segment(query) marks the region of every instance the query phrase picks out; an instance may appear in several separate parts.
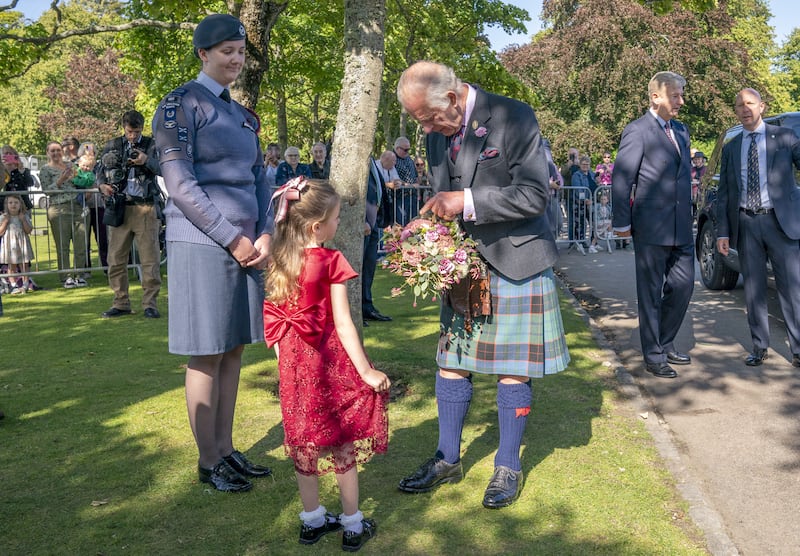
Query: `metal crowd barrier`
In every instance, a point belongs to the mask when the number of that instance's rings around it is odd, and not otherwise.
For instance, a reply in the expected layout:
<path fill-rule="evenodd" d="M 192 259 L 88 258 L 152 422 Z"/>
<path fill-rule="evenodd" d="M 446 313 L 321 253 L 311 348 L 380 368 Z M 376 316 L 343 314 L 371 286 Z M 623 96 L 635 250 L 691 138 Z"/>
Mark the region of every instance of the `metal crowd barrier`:
<path fill-rule="evenodd" d="M 29 196 L 34 206 L 29 212 L 33 229 L 30 235 L 30 239 L 33 252 L 28 270 L 24 272 L 10 272 L 7 264 L 0 266 L 0 285 L 8 283 L 10 279 L 20 276 L 30 276 L 58 274 L 62 275 L 85 276 L 95 272 L 107 271 L 108 267 L 100 262 L 100 228 L 105 226 L 102 222 L 102 203 L 98 189 L 60 189 L 57 194 L 70 193 L 75 194 L 76 202 L 58 204 L 67 211 L 61 216 L 72 222 L 72 226 L 62 226 L 61 245 L 56 245 L 53 228 L 47 214 L 51 209 L 48 192 L 33 190 L 29 193 L 0 191 L 0 203 L 4 204 L 6 195 Z M 136 271 L 138 277 L 141 277 L 141 267 L 134 241 L 128 268 Z M 85 251 L 87 264 L 79 267 L 76 263 L 75 248 L 79 241 Z M 62 268 L 58 269 L 58 258 L 59 246 L 69 255 L 62 262 Z M 92 206 L 83 207 L 77 201 L 79 193 L 85 195 L 86 202 Z M 96 203 L 89 200 L 96 194 Z"/>
<path fill-rule="evenodd" d="M 612 251 L 618 238 L 611 227 L 612 199 L 610 186 L 598 186 L 593 194 L 589 187 L 575 186 L 564 186 L 550 199 L 549 216 L 558 245 L 567 245 L 569 249 L 576 249 L 584 254 L 593 244 L 597 250 Z"/>

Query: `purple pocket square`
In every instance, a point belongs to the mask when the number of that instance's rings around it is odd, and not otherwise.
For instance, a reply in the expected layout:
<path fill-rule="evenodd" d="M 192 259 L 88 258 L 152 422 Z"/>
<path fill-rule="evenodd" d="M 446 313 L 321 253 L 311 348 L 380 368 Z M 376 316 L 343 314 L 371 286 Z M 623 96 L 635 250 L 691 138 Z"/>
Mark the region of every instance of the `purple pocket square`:
<path fill-rule="evenodd" d="M 478 163 L 484 162 L 484 161 L 498 157 L 500 153 L 498 149 L 494 148 L 488 148 L 483 151 L 479 156 Z"/>

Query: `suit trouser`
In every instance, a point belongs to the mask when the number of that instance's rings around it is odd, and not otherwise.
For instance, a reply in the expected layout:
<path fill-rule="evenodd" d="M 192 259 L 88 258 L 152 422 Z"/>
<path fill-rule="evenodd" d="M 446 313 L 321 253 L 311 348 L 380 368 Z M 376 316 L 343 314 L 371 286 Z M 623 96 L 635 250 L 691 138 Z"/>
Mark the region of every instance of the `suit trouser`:
<path fill-rule="evenodd" d="M 121 227 L 108 226 L 108 262 L 109 266 L 108 273 L 109 285 L 114 293 L 113 307 L 123 310 L 130 310 L 129 285 L 127 266 L 133 240 L 136 239 L 137 249 L 142 270 L 141 286 L 143 291 L 142 308 L 157 308 L 156 301 L 161 285 L 159 235 L 161 223 L 157 217 L 154 205 L 126 205 L 125 210 L 125 217 Z"/>
<path fill-rule="evenodd" d="M 694 244 L 678 246 L 666 246 L 646 244 L 634 236 L 639 323 L 643 357 L 646 363 L 653 364 L 666 362 L 666 353 L 675 350 L 673 343 L 684 319 L 694 287 Z"/>
<path fill-rule="evenodd" d="M 377 256 L 379 241 L 379 229 L 373 228 L 369 235 L 365 236 L 364 243 L 364 249 L 361 280 L 362 288 L 362 312 L 371 311 L 376 310 L 373 304 L 372 289 L 377 262 Z"/>
<path fill-rule="evenodd" d="M 780 305 L 786 325 L 791 350 L 793 354 L 800 354 L 800 241 L 788 238 L 781 228 L 774 213 L 751 216 L 740 210 L 738 241 L 739 254 L 744 286 L 748 320 L 754 347 L 765 350 L 769 345 L 769 320 L 767 298 L 767 276 L 766 263 L 768 257 L 772 266 Z"/>

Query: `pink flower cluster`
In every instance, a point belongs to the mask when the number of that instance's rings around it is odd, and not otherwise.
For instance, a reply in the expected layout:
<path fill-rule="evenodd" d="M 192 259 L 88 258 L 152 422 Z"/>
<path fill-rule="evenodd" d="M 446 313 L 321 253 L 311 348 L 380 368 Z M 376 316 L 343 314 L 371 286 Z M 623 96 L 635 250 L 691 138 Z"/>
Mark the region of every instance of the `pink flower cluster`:
<path fill-rule="evenodd" d="M 396 225 L 384 231 L 384 246 L 387 253 L 383 265 L 391 271 L 405 279 L 401 287 L 392 289 L 392 296 L 402 295 L 407 287 L 413 289 L 415 307 L 417 298 L 425 299 L 430 295 L 432 300 L 471 273 L 476 276 L 481 273 L 483 263 L 479 256 L 475 242 L 466 236 L 457 222 L 440 221 L 422 218 L 416 218 L 403 227 Z"/>

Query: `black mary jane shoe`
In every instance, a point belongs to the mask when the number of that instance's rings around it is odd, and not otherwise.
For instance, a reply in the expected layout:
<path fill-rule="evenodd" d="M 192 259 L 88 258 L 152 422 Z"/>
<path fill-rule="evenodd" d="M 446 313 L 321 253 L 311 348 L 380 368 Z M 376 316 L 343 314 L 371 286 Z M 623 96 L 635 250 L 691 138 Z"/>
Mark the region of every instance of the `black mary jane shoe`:
<path fill-rule="evenodd" d="M 691 359 L 689 355 L 679 352 L 675 351 L 671 351 L 667 353 L 667 362 L 671 364 L 678 365 L 688 365 L 691 363 Z"/>
<path fill-rule="evenodd" d="M 483 502 L 483 506 L 488 509 L 497 509 L 509 506 L 515 501 L 519 494 L 523 476 L 521 471 L 514 471 L 506 466 L 497 466 L 485 491 Z"/>
<path fill-rule="evenodd" d="M 463 477 L 463 473 L 461 461 L 451 464 L 440 458 L 435 457 L 428 460 L 419 467 L 415 472 L 401 480 L 398 486 L 399 491 L 411 493 L 420 493 L 427 492 L 439 485 L 445 483 L 455 483 L 460 481 Z"/>
<path fill-rule="evenodd" d="M 272 473 L 270 468 L 251 463 L 242 453 L 235 449 L 230 455 L 223 457 L 223 460 L 229 464 L 232 468 L 240 474 L 246 477 L 252 477 L 256 478 L 269 476 Z"/>
<path fill-rule="evenodd" d="M 768 358 L 768 353 L 766 348 L 755 348 L 753 352 L 748 355 L 745 360 L 745 365 L 753 367 L 762 365 L 763 361 Z"/>
<path fill-rule="evenodd" d="M 375 536 L 377 528 L 375 521 L 371 519 L 366 518 L 361 521 L 364 530 L 360 533 L 356 533 L 348 531 L 344 531 L 342 539 L 342 550 L 349 552 L 357 552 L 367 541 Z"/>
<path fill-rule="evenodd" d="M 340 530 L 342 526 L 337 516 L 329 512 L 326 512 L 325 517 L 325 523 L 319 527 L 312 527 L 305 524 L 301 525 L 299 540 L 299 544 L 308 545 L 314 544 L 317 542 L 326 534 Z"/>
<path fill-rule="evenodd" d="M 216 490 L 227 492 L 244 492 L 252 489 L 252 484 L 243 476 L 235 470 L 223 459 L 218 462 L 212 469 L 204 468 L 198 465 L 198 475 L 201 482 L 213 485 Z"/>

